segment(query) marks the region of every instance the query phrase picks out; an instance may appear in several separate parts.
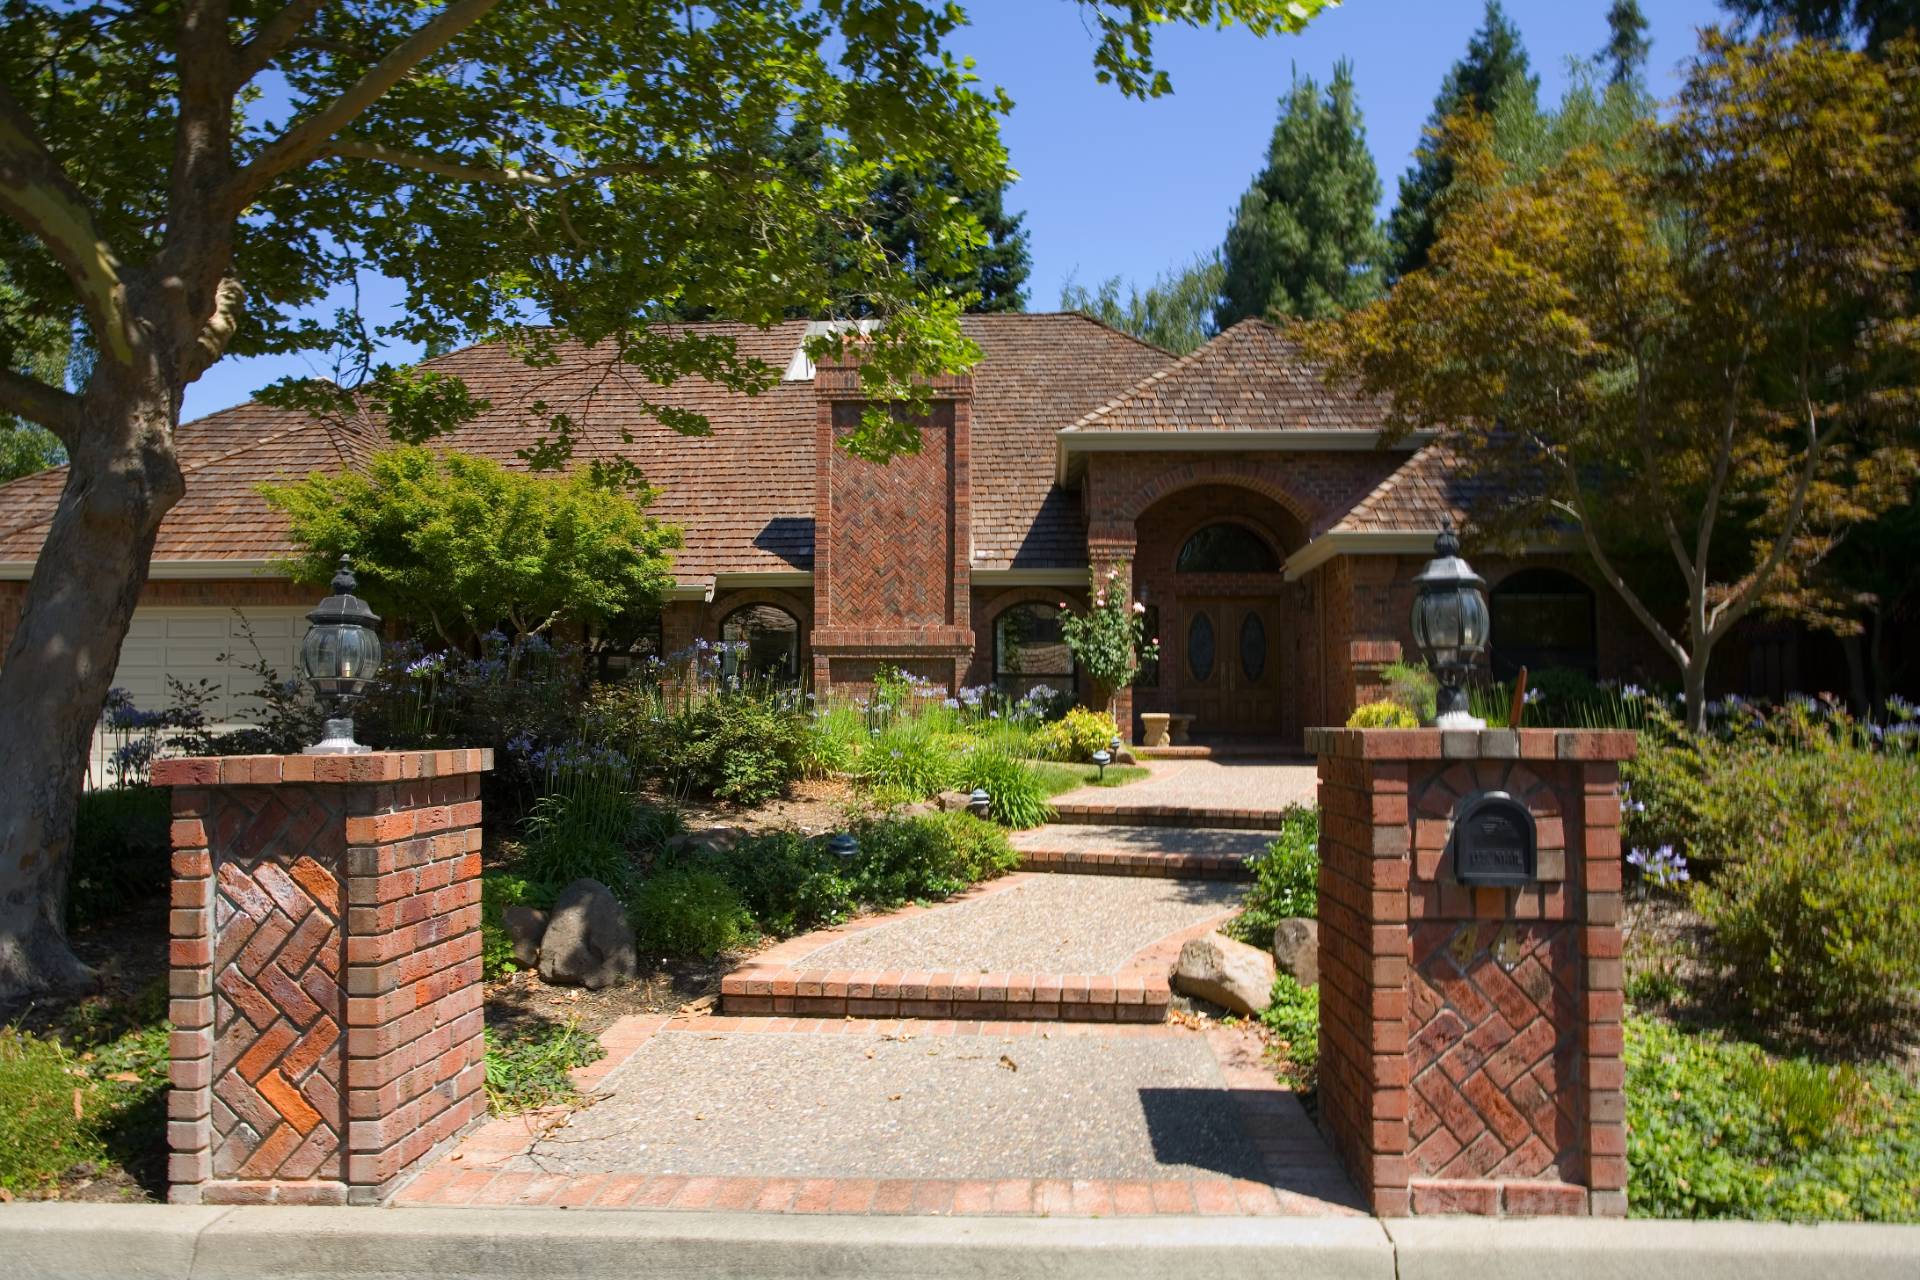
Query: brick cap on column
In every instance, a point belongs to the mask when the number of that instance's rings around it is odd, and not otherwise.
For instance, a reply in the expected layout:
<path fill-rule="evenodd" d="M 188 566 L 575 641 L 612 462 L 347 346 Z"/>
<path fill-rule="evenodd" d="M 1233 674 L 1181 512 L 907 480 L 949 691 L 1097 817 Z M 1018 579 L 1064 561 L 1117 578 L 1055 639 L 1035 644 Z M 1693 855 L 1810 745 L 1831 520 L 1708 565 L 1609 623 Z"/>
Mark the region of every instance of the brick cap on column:
<path fill-rule="evenodd" d="M 276 785 L 287 783 L 378 783 L 451 776 L 489 771 L 495 766 L 492 748 L 463 749 L 372 752 L 354 755 L 267 755 L 175 758 L 156 761 L 151 765 L 151 780 L 155 786 Z"/>
<path fill-rule="evenodd" d="M 1385 761 L 1459 759 L 1555 759 L 1565 761 L 1618 761 L 1633 758 L 1637 749 L 1637 734 L 1631 730 L 1601 730 L 1540 728 L 1467 730 L 1415 729 L 1362 729 L 1315 727 L 1305 729 L 1305 746 L 1310 753 L 1327 757 Z"/>

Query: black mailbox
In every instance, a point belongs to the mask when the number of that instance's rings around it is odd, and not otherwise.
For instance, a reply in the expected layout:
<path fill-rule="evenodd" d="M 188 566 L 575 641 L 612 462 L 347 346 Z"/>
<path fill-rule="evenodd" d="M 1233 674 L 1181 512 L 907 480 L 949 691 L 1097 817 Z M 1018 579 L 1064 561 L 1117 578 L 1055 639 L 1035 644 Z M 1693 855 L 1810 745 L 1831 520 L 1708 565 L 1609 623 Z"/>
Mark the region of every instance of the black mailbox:
<path fill-rule="evenodd" d="M 1465 795 L 1456 807 L 1451 842 L 1453 876 L 1458 883 L 1474 886 L 1503 887 L 1530 885 L 1538 879 L 1537 834 L 1535 821 L 1526 806 L 1504 791 L 1486 791 Z"/>

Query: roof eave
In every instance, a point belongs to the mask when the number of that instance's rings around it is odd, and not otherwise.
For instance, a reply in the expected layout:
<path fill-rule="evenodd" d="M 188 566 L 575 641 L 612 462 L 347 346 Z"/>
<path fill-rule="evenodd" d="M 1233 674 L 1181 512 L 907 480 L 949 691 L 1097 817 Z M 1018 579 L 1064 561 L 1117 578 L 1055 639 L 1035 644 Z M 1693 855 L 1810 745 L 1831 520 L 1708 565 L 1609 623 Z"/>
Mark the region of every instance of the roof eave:
<path fill-rule="evenodd" d="M 1074 458 L 1095 452 L 1350 452 L 1384 450 L 1415 452 L 1437 435 L 1431 430 L 1406 431 L 1393 436 L 1373 428 L 1297 428 L 1246 430 L 1187 429 L 1165 430 L 1091 430 L 1069 427 L 1056 432 L 1056 483 L 1065 486 L 1077 475 Z"/>

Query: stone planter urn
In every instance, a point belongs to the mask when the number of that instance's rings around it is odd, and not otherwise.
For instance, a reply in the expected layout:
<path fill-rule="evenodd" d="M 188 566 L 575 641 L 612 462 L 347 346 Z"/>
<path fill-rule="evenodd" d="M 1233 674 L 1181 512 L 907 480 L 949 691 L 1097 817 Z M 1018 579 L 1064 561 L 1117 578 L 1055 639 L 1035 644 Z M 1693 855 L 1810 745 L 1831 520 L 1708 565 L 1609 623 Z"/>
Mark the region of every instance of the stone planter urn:
<path fill-rule="evenodd" d="M 1143 737 L 1143 745 L 1149 748 L 1170 746 L 1169 727 L 1171 717 L 1169 713 L 1157 713 L 1143 712 L 1141 716 Z"/>

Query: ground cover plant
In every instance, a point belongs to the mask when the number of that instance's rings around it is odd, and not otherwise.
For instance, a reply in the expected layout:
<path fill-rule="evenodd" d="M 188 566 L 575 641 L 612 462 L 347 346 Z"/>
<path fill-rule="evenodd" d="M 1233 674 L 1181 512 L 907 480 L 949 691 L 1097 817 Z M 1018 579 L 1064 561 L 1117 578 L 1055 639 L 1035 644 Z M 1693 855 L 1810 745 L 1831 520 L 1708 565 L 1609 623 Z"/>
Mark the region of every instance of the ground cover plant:
<path fill-rule="evenodd" d="M 16 1194 L 47 1193 L 76 1178 L 89 1177 L 117 1164 L 147 1178 L 158 1178 L 164 1158 L 165 1095 L 168 1082 L 168 1034 L 165 980 L 160 978 L 135 1000 L 117 1003 L 97 1000 L 71 1007 L 49 1029 L 36 1033 L 18 1025 L 0 1026 L 0 1184 L 0 1188 Z"/>
<path fill-rule="evenodd" d="M 510 1115 L 547 1106 L 568 1105 L 579 1101 L 580 1095 L 568 1072 L 603 1058 L 605 1051 L 596 1039 L 572 1021 L 509 1031 L 485 1030 L 484 1085 L 491 1111 L 497 1115 Z"/>
<path fill-rule="evenodd" d="M 1276 976 L 1268 1008 L 1257 1015 L 1257 1020 L 1278 1038 L 1274 1047 L 1280 1058 L 1280 1075 L 1298 1090 L 1309 1094 L 1317 1088 L 1320 993 L 1318 986 L 1303 986 L 1289 974 L 1281 973 Z"/>

